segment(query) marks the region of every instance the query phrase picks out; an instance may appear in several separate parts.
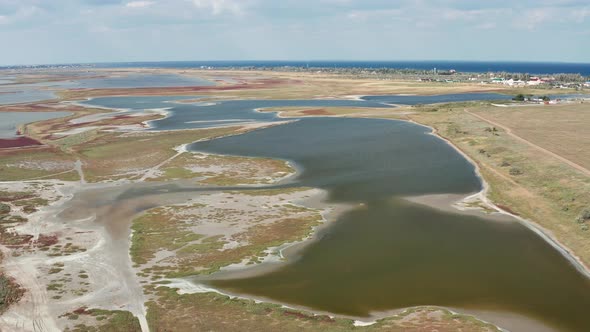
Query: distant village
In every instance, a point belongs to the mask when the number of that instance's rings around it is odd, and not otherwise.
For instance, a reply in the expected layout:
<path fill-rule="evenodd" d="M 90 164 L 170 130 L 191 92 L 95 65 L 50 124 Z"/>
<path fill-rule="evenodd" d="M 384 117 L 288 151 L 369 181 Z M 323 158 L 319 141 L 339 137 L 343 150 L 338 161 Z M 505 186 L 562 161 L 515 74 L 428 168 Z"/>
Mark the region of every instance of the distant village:
<path fill-rule="evenodd" d="M 300 72 L 308 72 L 320 74 L 338 74 L 348 78 L 366 78 L 386 80 L 397 80 L 401 79 L 414 80 L 425 82 L 456 83 L 476 82 L 480 84 L 496 84 L 514 87 L 532 87 L 580 90 L 585 89 L 590 89 L 590 77 L 585 77 L 579 74 L 564 73 L 549 75 L 531 75 L 527 73 L 519 73 L 497 72 L 481 73 L 459 72 L 453 69 L 447 70 L 441 70 L 434 68 L 429 70 L 406 68 L 407 69 L 391 68 L 377 68 L 373 69 L 363 68 L 337 67 L 324 67 L 320 68 L 314 67 L 283 66 L 279 67 L 236 67 L 230 69 L 239 70 L 262 70 L 277 71 Z"/>
<path fill-rule="evenodd" d="M 496 84 L 514 87 L 538 87 L 564 89 L 571 89 L 578 90 L 590 88 L 590 77 L 584 77 L 578 74 L 559 74 L 544 76 L 533 76 L 526 73 L 509 73 L 505 72 L 499 73 L 460 73 L 454 70 L 439 71 L 435 67 L 428 77 L 418 78 L 419 81 L 424 81 L 447 82 L 447 83 L 468 81 L 473 82 L 477 82 L 481 84 Z"/>
<path fill-rule="evenodd" d="M 481 79 L 481 77 L 473 77 L 468 80 L 473 81 L 480 81 L 481 84 L 498 84 L 515 87 L 534 86 L 539 86 L 543 85 L 553 87 L 551 88 L 570 89 L 577 89 L 590 88 L 590 81 L 572 81 L 568 79 L 564 79 L 560 80 L 552 76 L 546 76 L 542 77 L 536 76 L 531 76 L 524 80 L 519 78 L 515 79 L 513 78 L 497 77 L 492 74 L 490 74 L 488 79 Z"/>

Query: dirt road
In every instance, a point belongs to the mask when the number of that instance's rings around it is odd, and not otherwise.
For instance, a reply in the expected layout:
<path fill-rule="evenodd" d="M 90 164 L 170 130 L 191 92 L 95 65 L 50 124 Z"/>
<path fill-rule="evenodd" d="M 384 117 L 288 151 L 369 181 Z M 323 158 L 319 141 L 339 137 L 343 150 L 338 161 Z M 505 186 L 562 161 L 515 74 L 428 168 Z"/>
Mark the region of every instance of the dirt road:
<path fill-rule="evenodd" d="M 540 146 L 513 133 L 511 129 L 497 122 L 488 119 L 482 116 L 469 111 L 464 108 L 464 112 L 488 123 L 503 130 L 510 136 L 538 150 L 559 160 L 565 163 L 586 175 L 590 177 L 590 170 L 563 157 Z"/>

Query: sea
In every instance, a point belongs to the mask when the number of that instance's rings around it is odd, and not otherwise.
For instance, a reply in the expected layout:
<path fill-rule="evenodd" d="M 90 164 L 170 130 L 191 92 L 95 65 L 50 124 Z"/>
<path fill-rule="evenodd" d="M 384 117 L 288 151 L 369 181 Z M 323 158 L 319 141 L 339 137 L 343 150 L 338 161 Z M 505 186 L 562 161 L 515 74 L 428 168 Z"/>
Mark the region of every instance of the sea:
<path fill-rule="evenodd" d="M 459 72 L 503 72 L 536 74 L 543 75 L 563 73 L 578 74 L 585 76 L 590 76 L 590 63 L 548 62 L 485 61 L 368 61 L 331 61 L 327 60 L 301 61 L 261 60 L 247 60 L 242 61 L 181 61 L 147 62 L 126 62 L 52 65 L 26 66 L 36 68 L 64 66 L 88 66 L 102 68 L 143 67 L 152 68 L 178 68 L 183 69 L 207 67 L 213 68 L 228 67 L 251 67 L 255 68 L 270 67 L 337 68 L 361 68 L 374 69 L 383 68 L 406 69 L 417 69 L 430 70 L 435 68 L 439 70 L 455 70 Z M 17 66 L 0 66 L 0 69 L 15 68 L 24 68 Z"/>

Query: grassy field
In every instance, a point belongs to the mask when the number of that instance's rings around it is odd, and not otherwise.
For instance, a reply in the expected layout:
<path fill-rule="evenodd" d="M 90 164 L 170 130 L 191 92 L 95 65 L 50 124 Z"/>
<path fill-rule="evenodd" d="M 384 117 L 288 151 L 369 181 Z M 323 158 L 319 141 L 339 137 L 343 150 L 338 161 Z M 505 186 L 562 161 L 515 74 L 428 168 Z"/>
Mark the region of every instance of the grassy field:
<path fill-rule="evenodd" d="M 74 154 L 82 160 L 87 181 L 92 182 L 114 179 L 136 179 L 142 176 L 145 171 L 162 163 L 176 154 L 174 147 L 199 140 L 212 138 L 234 133 L 240 129 L 236 127 L 227 127 L 223 128 L 179 131 L 171 132 L 145 132 L 125 134 L 117 133 L 102 133 L 92 140 L 78 146 L 72 147 Z"/>
<path fill-rule="evenodd" d="M 590 104 L 566 104 L 564 105 L 552 105 L 537 107 L 526 107 L 510 108 L 494 107 L 475 109 L 474 113 L 511 130 L 514 134 L 586 168 L 590 170 L 590 130 L 588 126 L 590 122 Z"/>
<path fill-rule="evenodd" d="M 138 319 L 131 313 L 127 311 L 116 310 L 89 309 L 82 307 L 73 312 L 65 314 L 63 317 L 67 318 L 71 326 L 66 327 L 64 331 L 69 332 L 140 332 L 141 328 Z"/>
<path fill-rule="evenodd" d="M 494 92 L 510 94 L 531 94 L 538 95 L 572 93 L 572 90 L 546 89 L 519 87 L 511 87 L 493 84 L 466 83 L 420 82 L 412 80 L 388 80 L 366 79 L 353 79 L 335 74 L 323 73 L 308 73 L 256 71 L 232 71 L 228 70 L 218 71 L 192 71 L 195 75 L 215 77 L 223 76 L 238 80 L 265 77 L 288 80 L 289 84 L 285 84 L 279 87 L 250 90 L 225 91 L 215 92 L 216 95 L 228 94 L 233 96 L 276 99 L 313 98 L 332 98 L 338 96 L 396 94 L 408 94 L 429 95 L 470 92 Z"/>
<path fill-rule="evenodd" d="M 175 158 L 161 168 L 161 175 L 148 179 L 156 181 L 199 178 L 198 182 L 203 184 L 225 186 L 231 185 L 260 184 L 270 184 L 281 178 L 294 173 L 295 171 L 286 161 L 274 159 L 218 155 L 198 153 L 184 153 Z"/>
<path fill-rule="evenodd" d="M 440 107 L 437 112 L 419 112 L 407 116 L 412 120 L 434 127 L 438 134 L 448 139 L 477 163 L 485 179 L 490 185 L 490 197 L 498 205 L 538 224 L 547 230 L 559 241 L 573 251 L 586 265 L 590 265 L 590 232 L 587 224 L 589 217 L 586 212 L 590 207 L 590 177 L 550 154 L 518 139 L 505 130 L 483 120 L 482 118 L 495 119 L 502 122 L 516 134 L 522 134 L 529 141 L 552 150 L 564 157 L 583 163 L 588 153 L 574 153 L 585 148 L 589 133 L 584 127 L 584 120 L 590 110 L 590 105 L 548 107 L 544 106 L 507 108 L 491 108 L 486 104 L 478 105 L 474 102 L 470 107 L 449 109 Z M 562 139 L 567 140 L 570 145 L 560 143 Z M 543 122 L 537 126 L 530 125 L 539 121 Z M 473 114 L 481 115 L 481 119 Z"/>
<path fill-rule="evenodd" d="M 79 180 L 78 174 L 73 170 L 75 161 L 74 157 L 63 152 L 60 149 L 52 147 L 33 147 L 35 148 L 11 149 L 6 149 L 0 150 L 0 181 L 16 181 L 36 179 L 40 178 L 47 179 L 56 179 L 74 181 Z"/>

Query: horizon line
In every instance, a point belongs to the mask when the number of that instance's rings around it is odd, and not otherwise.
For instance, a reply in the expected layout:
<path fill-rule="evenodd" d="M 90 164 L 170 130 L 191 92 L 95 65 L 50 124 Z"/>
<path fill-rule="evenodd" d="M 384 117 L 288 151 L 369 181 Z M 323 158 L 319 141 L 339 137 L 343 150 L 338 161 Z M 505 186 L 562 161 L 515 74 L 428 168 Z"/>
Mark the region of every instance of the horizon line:
<path fill-rule="evenodd" d="M 387 63 L 422 63 L 435 62 L 450 63 L 454 62 L 459 63 L 512 63 L 535 64 L 561 64 L 584 65 L 590 65 L 590 62 L 564 61 L 538 61 L 516 60 L 457 60 L 429 59 L 409 60 L 405 59 L 391 60 L 372 60 L 360 59 L 356 60 L 338 59 L 321 59 L 301 60 L 265 59 L 229 60 L 225 59 L 223 60 L 151 60 L 117 61 L 78 62 L 35 63 L 21 64 L 1 64 L 0 68 L 15 67 L 38 66 L 82 65 L 118 64 L 123 64 L 127 63 L 131 64 L 144 63 L 188 63 L 192 62 L 196 63 L 231 62 L 242 62 L 246 63 L 251 62 L 275 62 L 312 63 L 323 62 L 346 63 L 360 63 L 364 62 Z"/>

